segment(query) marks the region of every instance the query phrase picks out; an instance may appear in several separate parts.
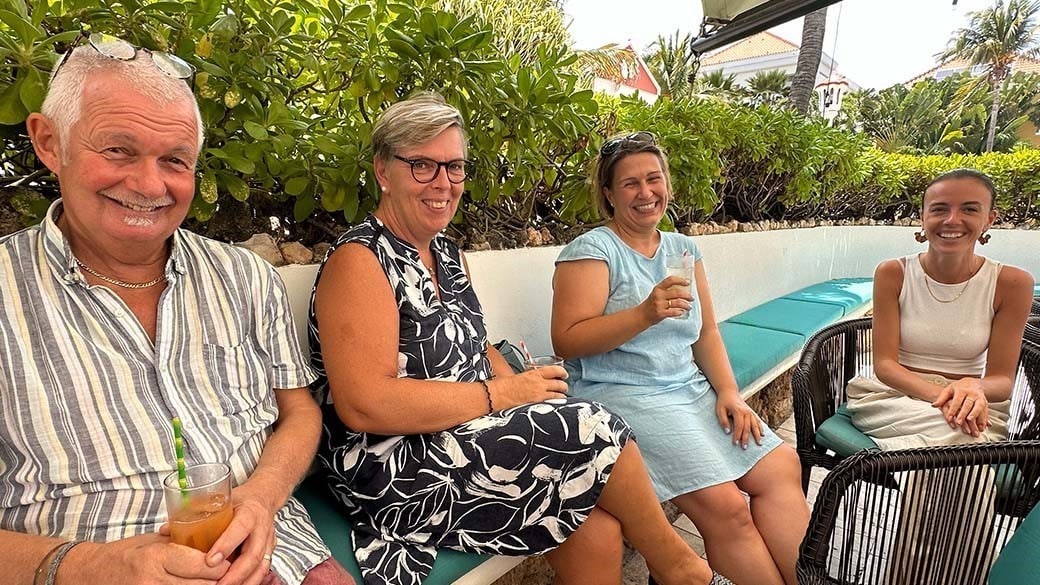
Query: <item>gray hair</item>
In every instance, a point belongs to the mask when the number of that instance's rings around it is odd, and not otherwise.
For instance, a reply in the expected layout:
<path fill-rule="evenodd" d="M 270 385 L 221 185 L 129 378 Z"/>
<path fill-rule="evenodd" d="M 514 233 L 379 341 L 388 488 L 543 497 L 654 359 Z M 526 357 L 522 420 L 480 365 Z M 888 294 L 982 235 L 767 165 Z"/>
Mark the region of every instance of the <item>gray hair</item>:
<path fill-rule="evenodd" d="M 393 104 L 382 113 L 373 128 L 372 140 L 375 156 L 380 159 L 389 162 L 396 153 L 406 148 L 423 144 L 434 138 L 451 127 L 458 127 L 463 143 L 463 158 L 468 150 L 468 138 L 461 113 L 454 107 L 446 103 L 443 97 L 434 92 L 422 92 L 400 102 Z"/>
<path fill-rule="evenodd" d="M 62 158 L 66 160 L 70 130 L 80 120 L 83 89 L 90 76 L 99 72 L 111 72 L 132 83 L 136 91 L 159 105 L 167 105 L 183 100 L 191 100 L 197 122 L 198 140 L 197 146 L 200 151 L 204 142 L 204 131 L 198 104 L 189 86 L 184 80 L 175 78 L 164 73 L 153 64 L 148 56 L 141 54 L 137 58 L 127 61 L 104 56 L 88 45 L 75 48 L 66 61 L 52 71 L 47 94 L 40 111 L 53 123 L 62 149 Z"/>

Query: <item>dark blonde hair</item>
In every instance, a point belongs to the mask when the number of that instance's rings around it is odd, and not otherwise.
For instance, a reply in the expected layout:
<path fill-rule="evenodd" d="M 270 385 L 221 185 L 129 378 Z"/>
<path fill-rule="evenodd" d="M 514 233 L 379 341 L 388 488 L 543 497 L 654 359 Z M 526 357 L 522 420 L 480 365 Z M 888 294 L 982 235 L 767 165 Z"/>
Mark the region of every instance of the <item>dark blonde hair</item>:
<path fill-rule="evenodd" d="M 605 141 L 595 161 L 592 187 L 593 197 L 596 202 L 599 213 L 602 219 L 612 219 L 615 211 L 604 191 L 611 186 L 614 179 L 614 170 L 618 162 L 631 155 L 645 152 L 654 154 L 659 160 L 665 179 L 668 192 L 671 195 L 671 179 L 667 156 L 657 142 L 655 137 L 647 131 L 633 134 L 623 135 L 617 135 Z M 633 138 L 644 134 L 649 135 L 650 140 L 644 140 Z M 610 148 L 608 153 L 604 153 L 611 145 L 616 148 Z"/>

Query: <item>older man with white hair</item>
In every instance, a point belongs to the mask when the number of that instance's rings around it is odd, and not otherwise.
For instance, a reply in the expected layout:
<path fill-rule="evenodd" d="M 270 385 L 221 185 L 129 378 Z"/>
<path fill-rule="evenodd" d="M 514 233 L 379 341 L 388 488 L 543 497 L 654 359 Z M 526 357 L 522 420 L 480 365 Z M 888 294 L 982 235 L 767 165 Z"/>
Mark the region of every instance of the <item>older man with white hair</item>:
<path fill-rule="evenodd" d="M 178 229 L 194 196 L 195 167 L 203 140 L 201 118 L 190 85 L 195 70 L 175 56 L 143 50 L 108 35 L 92 34 L 56 66 L 42 111 L 28 117 L 27 128 L 39 159 L 58 176 L 62 196 L 41 224 L 0 240 L 0 550 L 0 572 L 5 583 L 97 583 L 325 585 L 353 582 L 329 555 L 301 505 L 290 495 L 312 461 L 320 431 L 320 413 L 306 387 L 315 378 L 299 350 L 283 285 L 273 269 L 251 253 Z M 232 521 L 207 553 L 170 543 L 161 479 L 177 467 L 169 421 L 176 415 L 183 421 L 186 463 L 224 462 L 233 470 Z"/>

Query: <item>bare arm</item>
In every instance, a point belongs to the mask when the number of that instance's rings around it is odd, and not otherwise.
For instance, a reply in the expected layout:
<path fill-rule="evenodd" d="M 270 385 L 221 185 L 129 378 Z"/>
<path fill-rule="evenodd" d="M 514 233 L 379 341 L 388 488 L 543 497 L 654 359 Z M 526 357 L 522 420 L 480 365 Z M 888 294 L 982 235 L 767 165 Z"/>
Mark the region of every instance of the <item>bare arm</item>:
<path fill-rule="evenodd" d="M 702 261 L 698 260 L 695 265 L 695 278 L 702 319 L 701 328 L 698 339 L 692 346 L 694 361 L 705 375 L 718 397 L 716 404 L 716 414 L 720 424 L 727 433 L 732 433 L 734 443 L 746 447 L 751 437 L 760 445 L 762 434 L 762 425 L 760 420 L 739 394 L 739 390 L 715 316 L 710 288 Z"/>
<path fill-rule="evenodd" d="M 718 395 L 739 394 L 739 390 L 715 317 L 710 289 L 702 262 L 698 260 L 695 265 L 695 277 L 702 318 L 702 323 L 699 338 L 693 345 L 693 354 L 694 360 Z"/>
<path fill-rule="evenodd" d="M 994 304 L 995 311 L 988 348 L 986 368 L 982 381 L 986 397 L 990 401 L 1001 401 L 1009 399 L 1014 380 L 1025 326 L 1032 300 L 1033 280 L 1029 273 L 1016 267 L 1007 266 L 1002 268 L 998 277 Z"/>
<path fill-rule="evenodd" d="M 32 585 L 35 568 L 44 560 L 44 556 L 56 546 L 62 543 L 63 539 L 31 535 L 10 531 L 0 530 L 0 549 L 6 552 L 0 556 L 0 571 L 4 576 L 4 580 L 15 585 Z"/>
<path fill-rule="evenodd" d="M 685 281 L 678 277 L 668 277 L 658 284 L 641 304 L 607 315 L 603 314 L 609 295 L 609 270 L 605 261 L 589 259 L 557 263 L 553 279 L 553 304 L 551 324 L 551 335 L 555 353 L 568 360 L 611 351 L 663 319 L 682 315 L 693 298 L 677 285 Z"/>
<path fill-rule="evenodd" d="M 371 251 L 357 244 L 346 244 L 329 258 L 317 287 L 316 310 L 324 361 L 337 414 L 351 428 L 358 431 L 392 435 L 437 432 L 487 414 L 487 399 L 481 383 L 464 383 L 398 378 L 399 316 L 393 292 L 377 259 Z M 566 390 L 563 368 L 548 368 L 520 375 L 489 381 L 495 410 L 561 396 Z"/>

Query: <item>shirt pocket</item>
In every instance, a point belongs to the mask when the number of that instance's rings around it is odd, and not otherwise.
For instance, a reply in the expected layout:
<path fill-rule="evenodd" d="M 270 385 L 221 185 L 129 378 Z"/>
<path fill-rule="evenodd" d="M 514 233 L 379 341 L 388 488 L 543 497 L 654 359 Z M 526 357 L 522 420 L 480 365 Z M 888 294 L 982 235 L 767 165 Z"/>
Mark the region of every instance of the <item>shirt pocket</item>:
<path fill-rule="evenodd" d="M 271 386 L 269 367 L 250 343 L 244 342 L 234 345 L 203 343 L 202 354 L 209 379 L 214 386 L 214 392 L 221 411 L 225 414 L 231 414 L 254 410 L 261 406 L 269 406 L 273 401 L 273 390 Z"/>

